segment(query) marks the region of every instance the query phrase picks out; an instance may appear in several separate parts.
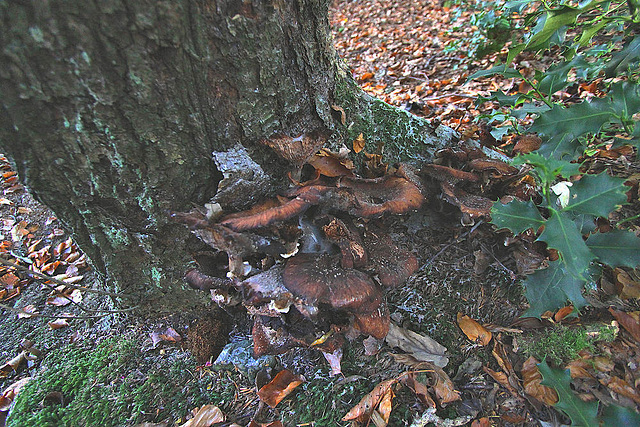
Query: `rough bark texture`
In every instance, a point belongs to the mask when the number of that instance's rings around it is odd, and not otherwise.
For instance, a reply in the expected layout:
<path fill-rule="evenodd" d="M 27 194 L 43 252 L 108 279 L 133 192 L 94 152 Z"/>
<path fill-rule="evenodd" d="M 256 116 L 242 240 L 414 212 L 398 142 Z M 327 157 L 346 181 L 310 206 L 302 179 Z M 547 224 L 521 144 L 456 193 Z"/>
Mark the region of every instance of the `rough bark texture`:
<path fill-rule="evenodd" d="M 73 232 L 77 242 L 89 256 L 97 273 L 109 288 L 151 303 L 179 290 L 187 262 L 188 230 L 167 218 L 168 210 L 185 210 L 207 202 L 215 195 L 224 171 L 227 181 L 247 179 L 246 192 L 231 192 L 226 202 L 238 209 L 282 184 L 283 163 L 256 142 L 277 132 L 294 135 L 319 129 L 333 132 L 332 143 L 339 143 L 363 131 L 372 145 L 383 139 L 400 156 L 430 158 L 429 152 L 451 138 L 451 134 L 438 135 L 429 124 L 362 94 L 336 57 L 329 30 L 327 0 L 208 0 L 34 1 L 29 2 L 7 1 L 0 3 L 0 15 L 2 19 L 0 85 L 0 146 L 15 162 L 20 175 L 34 195 L 57 213 Z M 241 179 L 225 171 L 225 164 L 238 161 L 255 169 Z M 347 121 L 343 125 L 330 106 L 339 105 L 345 110 Z M 417 143 L 420 151 L 405 151 L 410 143 Z"/>

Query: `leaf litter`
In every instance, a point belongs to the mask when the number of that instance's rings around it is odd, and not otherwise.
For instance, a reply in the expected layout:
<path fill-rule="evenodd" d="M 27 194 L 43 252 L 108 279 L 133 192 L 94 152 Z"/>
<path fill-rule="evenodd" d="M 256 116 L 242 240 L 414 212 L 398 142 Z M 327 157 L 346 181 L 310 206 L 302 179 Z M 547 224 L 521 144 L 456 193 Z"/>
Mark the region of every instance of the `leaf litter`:
<path fill-rule="evenodd" d="M 405 288 L 392 291 L 388 297 L 392 311 L 407 329 L 391 324 L 386 346 L 399 348 L 405 353 L 390 355 L 388 347 L 377 348 L 369 341 L 368 357 L 378 357 L 380 362 L 403 364 L 422 373 L 398 373 L 391 381 L 374 370 L 367 373 L 381 380 L 352 411 L 378 425 L 385 425 L 391 421 L 393 402 L 408 402 L 397 389 L 403 383 L 422 406 L 413 425 L 426 425 L 427 421 L 452 424 L 475 419 L 474 425 L 487 425 L 487 414 L 507 423 L 514 411 L 529 423 L 548 418 L 545 410 L 555 405 L 552 392 L 562 395 L 560 407 L 571 419 L 582 416 L 569 408 L 582 406 L 576 399 L 602 398 L 604 391 L 613 395 L 602 414 L 610 419 L 621 415 L 618 404 L 634 405 L 638 373 L 628 362 L 634 361 L 638 350 L 637 273 L 627 268 L 617 268 L 602 277 L 610 283 L 608 295 L 631 300 L 613 307 L 608 318 L 597 318 L 606 325 L 614 317 L 624 329 L 613 342 L 597 341 L 597 351 L 608 356 L 585 354 L 568 365 L 571 375 L 552 368 L 533 368 L 535 360 L 525 358 L 518 347 L 519 337 L 535 328 L 550 329 L 556 324 L 571 322 L 572 306 L 558 312 L 542 313 L 542 319 L 525 319 L 512 326 L 511 321 L 522 312 L 522 303 L 508 301 L 507 293 L 490 284 L 494 280 L 514 284 L 513 277 L 550 260 L 546 248 L 537 246 L 533 236 L 511 240 L 503 235 L 495 239 L 483 225 L 466 236 L 449 221 L 439 220 L 436 233 L 417 226 L 414 237 L 408 236 L 408 244 L 426 248 L 419 258 L 425 267 Z M 335 2 L 333 7 L 337 46 L 349 62 L 357 79 L 368 92 L 414 113 L 439 120 L 487 143 L 490 133 L 471 122 L 477 113 L 472 97 L 486 88 L 475 82 L 463 87 L 472 59 L 465 56 L 463 47 L 443 54 L 443 47 L 467 34 L 470 26 L 453 24 L 468 23 L 469 15 L 464 11 L 455 18 L 441 7 L 412 2 L 411 9 L 385 1 Z M 462 147 L 463 160 L 458 152 L 440 153 L 440 164 L 454 171 L 466 172 L 457 177 L 433 178 L 440 191 L 434 198 L 442 202 L 446 216 L 461 213 L 461 224 L 474 225 L 488 216 L 486 203 L 506 187 L 509 194 L 520 195 L 528 193 L 528 175 L 512 175 L 510 171 L 473 169 L 476 150 Z M 64 280 L 83 280 L 79 272 L 87 268 L 78 250 L 71 245 L 43 245 L 34 238 L 38 226 L 27 219 L 18 220 L 4 219 L 2 252 L 18 263 L 28 259 L 38 271 L 59 275 Z M 466 358 L 488 349 L 493 340 L 493 360 L 479 372 L 473 370 L 451 380 L 439 365 L 453 369 L 448 359 L 458 364 Z M 446 420 L 435 414 L 439 406 L 459 401 L 466 403 L 480 398 L 494 403 L 483 411 Z M 10 301 L 32 280 L 9 268 L 2 268 L 0 278 L 0 300 Z M 0 200 L 0 209 L 15 208 L 19 215 L 29 215 L 29 208 L 24 208 L 10 197 L 23 191 L 13 172 L 5 174 L 3 184 L 6 199 Z M 334 156 L 312 154 L 316 169 L 327 176 L 347 176 L 351 170 Z M 427 337 L 438 327 L 424 324 L 433 319 L 456 326 L 449 334 L 456 338 L 445 347 Z M 439 293 L 459 294 L 461 306 L 442 302 L 439 315 L 431 317 L 419 302 L 436 301 Z M 387 171 L 379 153 L 365 153 L 363 138 L 354 139 L 352 148 L 370 160 L 370 170 Z M 540 145 L 535 136 L 524 136 L 514 141 L 514 152 L 528 153 Z M 270 395 L 275 406 L 283 400 L 294 381 L 282 381 Z M 533 397 L 544 405 L 529 407 L 520 402 L 507 411 L 511 396 L 522 399 Z M 508 82 L 495 78 L 484 83 L 490 90 L 507 89 Z M 632 155 L 602 149 L 601 158 L 616 158 Z M 217 411 L 209 404 L 201 409 L 203 420 Z M 494 381 L 501 386 L 498 394 L 486 393 Z M 332 370 L 338 375 L 337 353 L 333 352 Z M 280 421 L 261 423 L 251 420 L 251 425 L 274 425 Z M 60 288 L 56 293 L 71 295 L 73 290 Z M 343 362 L 346 376 L 355 368 Z M 593 403 L 583 407 L 591 418 Z M 424 170 L 422 176 L 435 176 L 437 172 Z M 479 62 L 486 69 L 493 57 Z M 61 235 L 59 229 L 51 231 L 49 238 Z M 474 280 L 486 280 L 487 285 L 478 285 Z M 428 270 L 432 280 L 425 278 L 423 270 Z M 469 284 L 474 292 L 460 290 Z M 36 313 L 42 305 L 25 311 Z M 582 89 L 594 93 L 596 87 Z M 395 233 L 403 227 L 391 226 Z M 471 270 L 477 277 L 464 275 Z"/>

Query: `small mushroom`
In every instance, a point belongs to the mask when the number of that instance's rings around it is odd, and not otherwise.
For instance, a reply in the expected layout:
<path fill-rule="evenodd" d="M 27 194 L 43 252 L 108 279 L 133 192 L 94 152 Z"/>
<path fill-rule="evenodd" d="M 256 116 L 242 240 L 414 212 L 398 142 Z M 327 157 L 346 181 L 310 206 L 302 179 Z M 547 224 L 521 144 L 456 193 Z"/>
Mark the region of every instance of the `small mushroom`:
<path fill-rule="evenodd" d="M 483 158 L 477 158 L 479 159 L 474 159 L 468 162 L 468 165 L 472 170 L 482 172 L 488 171 L 492 171 L 496 173 L 496 177 L 505 176 L 509 176 L 517 174 L 519 170 L 516 168 L 506 163 L 499 160 Z"/>
<path fill-rule="evenodd" d="M 422 167 L 421 172 L 440 182 L 446 182 L 450 184 L 455 184 L 462 181 L 471 182 L 477 182 L 481 179 L 475 173 L 467 172 L 457 169 L 445 166 L 433 164 L 427 164 Z"/>
<path fill-rule="evenodd" d="M 377 274 L 381 284 L 386 287 L 396 287 L 404 283 L 411 275 L 417 271 L 419 267 L 417 258 L 411 253 L 403 249 L 396 245 L 388 234 L 382 230 L 376 227 L 370 226 L 364 236 L 364 243 L 370 259 L 370 264 Z"/>
<path fill-rule="evenodd" d="M 424 197 L 417 186 L 408 180 L 399 176 L 387 175 L 381 178 L 371 179 L 345 178 L 339 182 L 339 187 L 351 189 L 356 198 L 358 205 L 351 209 L 350 213 L 363 217 L 375 217 L 380 216 L 386 213 L 398 214 L 402 214 L 419 209 L 424 201 Z"/>
<path fill-rule="evenodd" d="M 299 254 L 288 261 L 283 273 L 283 284 L 294 294 L 312 305 L 327 304 L 338 310 L 342 310 L 357 316 L 361 321 L 356 326 L 361 330 L 371 333 L 364 320 L 369 316 L 373 319 L 384 319 L 383 297 L 381 291 L 367 275 L 357 270 L 337 267 L 334 257 L 324 254 L 320 255 L 310 254 Z M 376 338 L 384 337 L 388 328 L 388 321 L 387 328 L 377 326 L 371 330 L 376 334 Z"/>
<path fill-rule="evenodd" d="M 237 214 L 231 217 L 227 217 L 221 221 L 221 225 L 228 227 L 233 230 L 238 232 L 267 226 L 277 222 L 286 220 L 294 217 L 302 213 L 312 205 L 310 203 L 298 198 L 287 201 L 279 205 L 271 207 L 267 209 L 255 212 L 249 211 Z"/>
<path fill-rule="evenodd" d="M 474 219 L 482 217 L 489 217 L 493 203 L 490 199 L 480 196 L 470 194 L 446 182 L 442 182 L 441 185 L 443 192 L 443 198 L 452 205 L 459 207 L 459 208 L 463 214 L 463 225 L 471 225 L 475 222 Z"/>

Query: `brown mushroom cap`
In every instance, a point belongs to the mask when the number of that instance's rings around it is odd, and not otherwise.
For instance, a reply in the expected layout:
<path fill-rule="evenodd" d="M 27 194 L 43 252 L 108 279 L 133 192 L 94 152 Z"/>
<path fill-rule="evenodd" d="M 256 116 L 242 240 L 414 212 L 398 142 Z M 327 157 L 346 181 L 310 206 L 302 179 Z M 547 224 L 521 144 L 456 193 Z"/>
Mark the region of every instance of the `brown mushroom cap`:
<path fill-rule="evenodd" d="M 271 207 L 265 210 L 255 212 L 247 212 L 246 215 L 236 214 L 232 217 L 228 217 L 221 222 L 221 224 L 235 231 L 243 231 L 267 226 L 277 222 L 286 220 L 294 217 L 302 213 L 311 206 L 311 203 L 305 201 L 299 198 L 295 198 L 284 203 L 278 206 Z"/>
<path fill-rule="evenodd" d="M 468 162 L 469 167 L 473 170 L 478 171 L 491 171 L 496 172 L 500 176 L 507 176 L 514 175 L 518 173 L 518 169 L 504 162 L 499 160 L 482 158 L 477 158 L 479 159 L 474 159 Z"/>
<path fill-rule="evenodd" d="M 323 146 L 326 141 L 326 137 L 319 132 L 314 132 L 307 134 L 303 134 L 297 137 L 292 137 L 284 135 L 275 135 L 270 139 L 261 141 L 261 144 L 268 146 L 281 157 L 297 166 L 301 166 L 315 153 Z"/>
<path fill-rule="evenodd" d="M 443 181 L 441 185 L 443 192 L 443 198 L 448 202 L 460 208 L 461 212 L 468 215 L 471 219 L 482 217 L 488 217 L 494 202 L 487 198 L 470 194 Z"/>
<path fill-rule="evenodd" d="M 384 338 L 389 332 L 390 319 L 389 311 L 386 304 L 383 302 L 377 309 L 372 312 L 364 313 L 353 313 L 354 317 L 354 327 L 364 334 L 368 334 L 378 339 Z"/>
<path fill-rule="evenodd" d="M 424 197 L 417 186 L 408 180 L 398 176 L 387 175 L 381 178 L 375 179 L 367 179 L 345 178 L 340 181 L 340 187 L 352 189 L 359 205 L 351 209 L 350 213 L 364 217 L 371 217 L 380 216 L 385 213 L 402 214 L 419 209 L 424 201 Z"/>
<path fill-rule="evenodd" d="M 417 258 L 411 253 L 401 248 L 393 242 L 389 234 L 378 228 L 370 226 L 365 234 L 364 239 L 365 246 L 369 255 L 371 267 L 375 270 L 382 285 L 388 287 L 396 287 L 404 283 L 411 275 L 417 271 L 419 267 Z"/>
<path fill-rule="evenodd" d="M 335 258 L 325 254 L 319 256 L 315 254 L 298 254 L 287 262 L 283 274 L 283 282 L 286 288 L 295 295 L 312 304 L 321 303 L 329 304 L 334 308 L 352 312 L 373 312 L 381 303 L 383 298 L 380 290 L 366 274 L 354 269 L 344 269 L 336 266 Z"/>
<path fill-rule="evenodd" d="M 421 172 L 439 181 L 454 184 L 461 181 L 474 182 L 479 181 L 479 176 L 473 173 L 462 171 L 461 170 L 445 166 L 433 164 L 426 164 L 422 166 Z"/>

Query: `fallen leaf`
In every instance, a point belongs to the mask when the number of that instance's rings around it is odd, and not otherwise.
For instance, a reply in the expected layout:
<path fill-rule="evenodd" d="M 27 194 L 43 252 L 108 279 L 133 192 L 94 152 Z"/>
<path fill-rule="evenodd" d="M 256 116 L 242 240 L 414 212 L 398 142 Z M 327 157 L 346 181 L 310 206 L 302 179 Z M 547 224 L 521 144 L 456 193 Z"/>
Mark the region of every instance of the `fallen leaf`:
<path fill-rule="evenodd" d="M 445 367 L 448 362 L 448 358 L 445 354 L 446 348 L 431 338 L 397 326 L 391 322 L 389 332 L 385 338 L 385 340 L 390 347 L 397 347 L 406 352 L 418 360 L 422 361 L 433 362 L 436 366 Z"/>
<path fill-rule="evenodd" d="M 565 306 L 557 311 L 553 317 L 554 321 L 558 323 L 574 311 L 574 310 L 573 306 Z"/>
<path fill-rule="evenodd" d="M 517 391 L 510 383 L 507 374 L 503 372 L 495 371 L 487 367 L 483 366 L 483 370 L 489 375 L 498 383 L 508 390 L 514 397 L 520 397 Z"/>
<path fill-rule="evenodd" d="M 283 427 L 283 425 L 281 421 L 280 420 L 276 420 L 269 423 L 259 423 L 254 420 L 250 420 L 252 421 L 246 426 L 249 427 Z M 234 425 L 240 427 L 236 424 L 233 425 L 229 427 L 233 427 Z"/>
<path fill-rule="evenodd" d="M 365 140 L 362 132 L 354 139 L 353 144 L 353 150 L 356 154 L 359 153 L 364 149 L 365 145 Z"/>
<path fill-rule="evenodd" d="M 492 338 L 492 333 L 485 328 L 476 321 L 470 318 L 470 317 L 459 312 L 457 315 L 457 321 L 459 326 L 468 339 L 475 343 L 485 346 L 489 344 Z"/>
<path fill-rule="evenodd" d="M 331 369 L 330 376 L 338 375 L 342 373 L 341 368 L 341 360 L 343 353 L 342 349 L 340 348 L 331 353 L 329 353 L 322 351 L 322 353 L 327 361 L 329 362 Z"/>
<path fill-rule="evenodd" d="M 340 122 L 343 126 L 346 125 L 346 114 L 343 108 L 335 104 L 334 103 L 331 107 L 332 109 L 340 114 Z"/>
<path fill-rule="evenodd" d="M 296 387 L 304 382 L 304 378 L 302 376 L 298 376 L 287 370 L 283 370 L 278 373 L 272 381 L 260 388 L 257 394 L 261 401 L 262 401 L 272 408 L 275 408 L 278 404 L 281 401 L 296 388 Z"/>
<path fill-rule="evenodd" d="M 637 342 L 640 342 L 640 312 L 637 311 L 628 313 L 609 308 L 609 311 L 625 330 L 627 330 Z"/>
<path fill-rule="evenodd" d="M 433 385 L 437 400 L 441 406 L 445 406 L 447 404 L 461 399 L 460 392 L 456 390 L 452 381 L 443 369 L 434 365 L 432 367 L 433 373 L 431 374 L 435 381 Z"/>
<path fill-rule="evenodd" d="M 65 318 L 60 318 L 48 323 L 51 330 L 62 329 L 60 328 L 68 327 L 69 325 L 68 320 Z"/>
<path fill-rule="evenodd" d="M 346 162 L 336 154 L 327 150 L 322 150 L 310 157 L 307 163 L 314 167 L 320 174 L 329 177 L 353 176 L 353 173 L 350 167 L 350 163 Z"/>
<path fill-rule="evenodd" d="M 216 423 L 220 423 L 225 421 L 225 417 L 221 410 L 216 406 L 210 404 L 203 406 L 196 411 L 194 417 L 183 424 L 179 427 L 209 427 Z"/>
<path fill-rule="evenodd" d="M 622 379 L 614 376 L 606 380 L 601 378 L 600 382 L 614 392 L 633 400 L 636 404 L 640 404 L 640 395 L 637 390 Z"/>
<path fill-rule="evenodd" d="M 16 356 L 8 361 L 0 367 L 0 378 L 7 377 L 11 372 L 16 372 L 21 364 L 27 360 L 28 350 L 22 351 Z"/>
<path fill-rule="evenodd" d="M 10 408 L 11 404 L 15 398 L 19 393 L 24 386 L 33 378 L 31 377 L 27 377 L 13 383 L 5 389 L 0 397 L 0 412 L 7 412 Z"/>
<path fill-rule="evenodd" d="M 17 314 L 18 319 L 25 318 L 29 318 L 33 317 L 33 314 L 38 314 L 38 313 L 35 306 L 31 304 L 26 306 L 21 309 L 22 311 Z"/>
<path fill-rule="evenodd" d="M 556 392 L 553 388 L 541 384 L 543 379 L 537 365 L 539 363 L 535 358 L 531 356 L 524 363 L 521 371 L 522 375 L 524 392 L 528 395 L 544 403 L 549 406 L 555 405 L 558 401 L 558 396 Z"/>
<path fill-rule="evenodd" d="M 342 419 L 342 421 L 352 421 L 364 422 L 368 421 L 374 411 L 387 393 L 397 381 L 397 379 L 389 379 L 377 384 L 372 391 L 363 397 L 360 402 L 351 409 Z"/>
<path fill-rule="evenodd" d="M 402 382 L 415 393 L 416 396 L 420 401 L 423 405 L 429 408 L 435 408 L 436 404 L 429 394 L 427 386 L 421 382 L 417 381 L 415 373 L 409 373 L 402 378 Z"/>
<path fill-rule="evenodd" d="M 482 417 L 482 418 L 475 420 L 472 422 L 471 427 L 491 427 L 491 424 L 488 417 Z"/>

